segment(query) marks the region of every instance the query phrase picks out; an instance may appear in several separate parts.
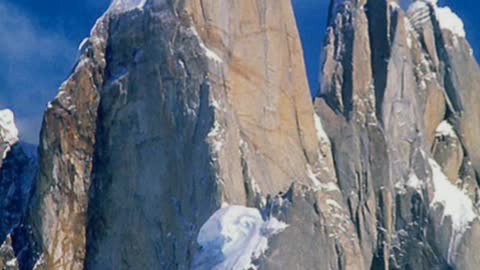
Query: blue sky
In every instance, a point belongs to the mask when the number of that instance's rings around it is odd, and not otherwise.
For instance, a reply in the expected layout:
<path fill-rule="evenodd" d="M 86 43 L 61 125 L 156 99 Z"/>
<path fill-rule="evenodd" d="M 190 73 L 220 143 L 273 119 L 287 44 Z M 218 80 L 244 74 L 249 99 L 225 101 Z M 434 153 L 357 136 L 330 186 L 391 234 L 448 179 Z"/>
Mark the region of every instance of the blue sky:
<path fill-rule="evenodd" d="M 22 139 L 31 143 L 37 143 L 40 126 L 43 112 L 47 102 L 55 96 L 58 87 L 69 74 L 77 56 L 77 48 L 82 39 L 87 36 L 97 17 L 99 17 L 108 6 L 110 0 L 0 0 L 0 58 L 0 108 L 11 108 L 16 113 L 18 126 L 22 135 Z M 292 0 L 295 11 L 304 49 L 305 60 L 312 92 L 316 92 L 318 88 L 316 84 L 317 79 L 319 54 L 326 22 L 326 16 L 329 0 Z M 466 26 L 467 36 L 473 45 L 476 52 L 480 52 L 480 20 L 477 15 L 480 5 L 476 0 L 445 0 L 440 4 L 447 4 L 463 18 Z"/>
<path fill-rule="evenodd" d="M 22 139 L 30 143 L 37 143 L 41 123 L 42 115 L 47 103 L 56 95 L 57 89 L 64 79 L 68 76 L 77 56 L 77 48 L 82 39 L 87 36 L 97 17 L 101 15 L 108 5 L 109 0 L 0 0 L 0 53 L 0 108 L 10 108 L 15 112 L 17 123 Z"/>

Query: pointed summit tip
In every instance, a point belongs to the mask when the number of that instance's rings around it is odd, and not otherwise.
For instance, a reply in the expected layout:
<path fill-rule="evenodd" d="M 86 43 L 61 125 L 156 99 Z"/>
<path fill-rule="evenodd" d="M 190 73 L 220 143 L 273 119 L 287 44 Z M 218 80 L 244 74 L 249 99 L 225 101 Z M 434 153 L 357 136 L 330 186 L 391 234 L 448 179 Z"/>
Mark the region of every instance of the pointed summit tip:
<path fill-rule="evenodd" d="M 122 13 L 130 11 L 136 9 L 143 10 L 144 7 L 147 1 L 148 0 L 112 0 L 112 1 L 107 11 L 107 13 Z"/>

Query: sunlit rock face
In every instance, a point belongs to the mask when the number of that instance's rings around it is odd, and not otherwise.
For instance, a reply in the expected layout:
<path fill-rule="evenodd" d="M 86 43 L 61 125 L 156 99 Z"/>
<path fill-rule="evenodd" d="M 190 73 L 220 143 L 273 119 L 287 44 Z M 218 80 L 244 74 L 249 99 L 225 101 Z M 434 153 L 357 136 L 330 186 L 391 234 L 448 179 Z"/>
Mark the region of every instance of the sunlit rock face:
<path fill-rule="evenodd" d="M 437 6 L 436 1 L 414 1 L 405 13 L 395 1 L 336 1 L 335 9 L 331 10 L 322 60 L 323 67 L 320 75 L 321 91 L 315 106 L 332 141 L 333 154 L 341 190 L 350 209 L 351 217 L 357 225 L 365 257 L 373 258 L 372 269 L 441 269 L 451 267 L 455 269 L 475 269 L 479 259 L 468 251 L 477 249 L 473 239 L 478 238 L 478 173 L 476 157 L 480 145 L 477 139 L 480 125 L 478 108 L 479 70 L 465 37 L 462 21 L 448 8 Z M 466 128 L 467 120 L 472 128 Z"/>

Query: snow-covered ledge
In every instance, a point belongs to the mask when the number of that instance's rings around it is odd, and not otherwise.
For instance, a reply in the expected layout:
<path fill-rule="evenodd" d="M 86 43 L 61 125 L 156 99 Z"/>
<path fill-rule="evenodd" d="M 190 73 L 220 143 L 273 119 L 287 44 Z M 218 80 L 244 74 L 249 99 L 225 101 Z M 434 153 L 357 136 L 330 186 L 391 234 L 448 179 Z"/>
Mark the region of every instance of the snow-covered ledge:
<path fill-rule="evenodd" d="M 439 206 L 443 206 L 443 218 L 450 217 L 452 229 L 452 233 L 448 250 L 448 263 L 453 263 L 458 247 L 463 236 L 470 226 L 473 221 L 479 218 L 473 202 L 464 192 L 451 183 L 442 171 L 442 169 L 435 160 L 429 158 L 429 162 L 432 169 L 432 176 L 434 191 L 434 197 L 431 203 L 431 207 L 435 208 Z"/>
<path fill-rule="evenodd" d="M 18 142 L 18 130 L 15 124 L 13 111 L 6 109 L 4 110 L 0 110 L 0 150 L 2 150 L 2 159 L 6 158 L 6 155 L 10 149 L 10 147 Z"/>

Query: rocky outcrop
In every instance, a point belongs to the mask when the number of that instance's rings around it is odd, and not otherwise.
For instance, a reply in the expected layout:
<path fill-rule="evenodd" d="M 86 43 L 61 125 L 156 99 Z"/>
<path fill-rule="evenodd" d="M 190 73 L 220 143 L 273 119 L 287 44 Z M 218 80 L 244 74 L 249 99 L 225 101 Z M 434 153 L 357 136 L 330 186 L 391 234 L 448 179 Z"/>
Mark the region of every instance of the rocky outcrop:
<path fill-rule="evenodd" d="M 257 260 L 258 269 L 365 269 L 366 262 L 363 261 L 363 256 L 359 246 L 355 229 L 351 224 L 351 221 L 342 203 L 340 190 L 336 188 L 329 190 L 313 190 L 307 186 L 294 184 L 286 194 L 274 197 L 268 204 L 268 214 L 285 221 L 288 226 L 283 232 L 273 236 L 269 243 L 269 248 L 265 256 Z"/>
<path fill-rule="evenodd" d="M 474 157 L 468 153 L 468 148 L 480 146 L 468 138 L 480 124 L 475 118 L 480 115 L 473 111 L 473 103 L 460 108 L 458 100 L 469 96 L 469 101 L 475 100 L 478 93 L 478 87 L 450 83 L 453 79 L 464 82 L 449 57 L 466 62 L 469 66 L 464 78 L 474 84 L 479 77 L 473 56 L 464 54 L 470 50 L 461 31 L 445 22 L 445 9 L 430 1 L 414 1 L 405 15 L 396 1 L 332 1 L 322 64 L 320 95 L 315 104 L 316 110 L 325 124 L 327 133 L 332 140 L 333 155 L 341 189 L 349 206 L 351 218 L 355 223 L 364 255 L 373 257 L 373 262 L 367 261 L 367 267 L 374 269 L 440 269 L 451 267 L 455 269 L 475 269 L 476 256 L 467 257 L 459 248 L 475 249 L 475 244 L 468 242 L 467 237 L 475 237 L 478 220 L 476 204 L 478 186 L 476 182 Z M 476 127 L 462 132 L 462 123 L 466 117 Z M 456 55 L 452 51 L 463 51 Z M 455 123 L 453 128 L 447 121 Z M 463 54 L 464 60 L 457 59 Z"/>
<path fill-rule="evenodd" d="M 0 247 L 0 269 L 5 270 L 18 270 L 18 264 L 12 244 L 11 236 L 8 236 L 5 241 Z"/>
<path fill-rule="evenodd" d="M 435 139 L 434 143 L 432 147 L 432 153 L 434 158 L 439 164 L 442 167 L 443 171 L 450 181 L 455 185 L 460 177 L 459 173 L 461 168 L 464 157 L 464 153 L 462 145 L 455 132 L 452 126 L 446 121 L 443 121 L 438 127 L 435 135 Z"/>
<path fill-rule="evenodd" d="M 40 136 L 39 157 L 39 172 L 26 224 L 31 234 L 28 238 L 34 243 L 30 247 L 30 254 L 24 263 L 26 269 L 31 269 L 39 257 L 45 269 L 83 269 L 83 260 L 85 256 L 85 245 L 88 201 L 88 192 L 90 187 L 97 118 L 97 109 L 99 101 L 98 87 L 102 86 L 105 61 L 102 48 L 104 41 L 100 37 L 101 33 L 93 32 L 93 36 L 99 38 L 93 41 L 97 47 L 92 46 L 85 48 L 85 52 L 78 63 L 69 79 L 62 85 L 55 100 L 50 103 L 46 111 Z M 101 32 L 104 23 L 99 22 L 94 31 Z"/>

